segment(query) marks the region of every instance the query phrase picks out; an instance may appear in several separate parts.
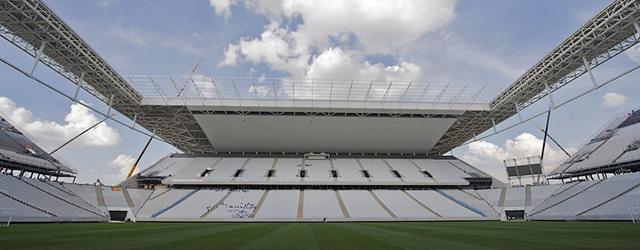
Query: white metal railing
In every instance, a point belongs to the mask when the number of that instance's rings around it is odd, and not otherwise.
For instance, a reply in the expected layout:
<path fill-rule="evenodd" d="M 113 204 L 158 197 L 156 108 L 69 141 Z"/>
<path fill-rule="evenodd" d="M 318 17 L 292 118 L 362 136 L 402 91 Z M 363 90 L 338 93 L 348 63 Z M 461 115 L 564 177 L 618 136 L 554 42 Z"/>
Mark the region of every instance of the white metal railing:
<path fill-rule="evenodd" d="M 8 217 L 6 226 L 9 227 L 11 223 L 11 221 L 13 217 L 13 213 L 14 209 L 12 208 L 0 208 L 0 218 L 2 218 L 3 217 L 5 213 L 4 211 L 9 211 L 5 214 L 8 214 Z"/>
<path fill-rule="evenodd" d="M 635 215 L 640 215 L 640 207 L 629 207 L 628 210 L 629 214 L 631 217 L 632 223 L 636 224 L 636 220 Z"/>
<path fill-rule="evenodd" d="M 563 172 L 567 172 L 568 171 L 573 172 L 575 171 L 589 169 L 600 166 L 606 166 L 610 165 L 614 163 L 622 163 L 631 161 L 638 160 L 640 159 L 640 155 L 633 155 L 631 156 L 621 157 L 616 160 L 614 161 L 616 162 L 606 161 L 600 161 L 580 166 L 576 167 L 571 167 Z M 550 173 L 550 175 L 561 174 L 562 172 L 557 172 L 553 171 L 555 172 Z"/>
<path fill-rule="evenodd" d="M 357 80 L 326 80 L 304 79 L 270 78 L 250 78 L 212 77 L 200 75 L 176 77 L 170 76 L 141 76 L 126 76 L 125 78 L 144 98 L 161 99 L 166 103 L 172 100 L 200 99 L 203 103 L 207 100 L 213 99 L 226 100 L 254 100 L 258 102 L 262 100 L 278 101 L 295 100 L 321 100 L 326 101 L 416 103 L 434 103 L 467 104 L 477 103 L 488 104 L 498 92 L 498 88 L 490 89 L 487 84 L 481 85 L 441 83 L 433 83 L 413 81 L 379 81 Z M 182 92 L 181 90 L 186 81 L 186 87 Z"/>

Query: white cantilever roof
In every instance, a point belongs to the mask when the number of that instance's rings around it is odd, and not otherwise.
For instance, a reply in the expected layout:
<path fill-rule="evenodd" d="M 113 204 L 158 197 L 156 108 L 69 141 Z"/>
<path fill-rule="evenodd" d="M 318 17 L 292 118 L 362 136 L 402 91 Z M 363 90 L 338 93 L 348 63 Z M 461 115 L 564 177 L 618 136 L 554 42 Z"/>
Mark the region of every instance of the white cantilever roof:
<path fill-rule="evenodd" d="M 179 77 L 171 76 L 126 76 L 125 78 L 143 96 L 142 105 L 169 105 L 243 107 L 284 108 L 336 108 L 426 110 L 488 110 L 496 91 L 488 89 L 487 85 L 469 84 L 436 83 L 412 81 L 321 80 L 313 79 L 282 79 L 214 77 L 197 75 L 190 78 L 186 76 Z M 179 90 L 185 85 L 184 91 Z"/>
<path fill-rule="evenodd" d="M 156 96 L 148 89 L 130 84 L 112 68 L 91 47 L 42 1 L 34 0 L 0 0 L 0 36 L 34 57 L 39 47 L 45 45 L 41 62 L 103 101 L 113 100 L 112 107 L 149 130 L 155 130 L 157 135 L 183 151 L 200 152 L 213 152 L 217 150 L 196 116 L 201 115 L 217 115 L 222 112 L 244 115 L 261 114 L 284 115 L 297 113 L 290 110 L 260 110 L 256 108 L 281 108 L 280 97 L 288 97 L 292 106 L 316 107 L 315 100 L 332 102 L 341 100 L 350 103 L 367 104 L 348 112 L 337 112 L 346 117 L 390 117 L 391 121 L 400 117 L 415 117 L 453 119 L 447 130 L 439 136 L 435 145 L 425 146 L 421 149 L 432 154 L 445 153 L 486 130 L 514 115 L 520 110 L 543 98 L 640 42 L 640 0 L 615 0 L 583 25 L 492 100 L 487 111 L 484 107 L 463 109 L 459 107 L 447 109 L 436 105 L 443 103 L 464 103 L 477 92 L 471 91 L 456 98 L 427 96 L 427 101 L 417 99 L 417 103 L 431 103 L 429 107 L 424 107 L 422 114 L 416 114 L 403 104 L 416 101 L 415 96 L 420 90 L 414 91 L 407 85 L 402 86 L 398 83 L 386 82 L 373 83 L 366 81 L 358 85 L 357 95 L 344 96 L 346 84 L 335 90 L 331 89 L 331 82 L 292 84 L 289 93 L 287 89 L 288 81 L 282 81 L 280 88 L 271 86 L 271 98 L 267 82 L 253 86 L 256 81 L 237 81 L 229 78 L 230 83 L 220 87 L 219 107 L 225 106 L 233 107 L 231 100 L 235 94 L 236 107 L 243 107 L 235 111 L 206 109 L 205 106 L 216 106 L 205 102 L 216 100 L 214 93 L 200 90 L 193 93 L 187 92 L 183 98 L 175 99 L 167 93 Z M 335 115 L 329 108 L 335 108 L 328 104 L 317 110 L 302 110 L 305 115 Z M 380 104 L 372 109 L 385 109 L 382 111 L 368 112 L 374 103 Z M 184 79 L 174 79 L 177 87 L 181 87 Z M 224 88 L 234 91 L 230 96 L 222 92 Z M 439 110 L 459 110 L 452 113 L 435 112 Z M 424 129 L 416 128 L 419 133 L 430 133 Z M 146 105 L 164 101 L 165 105 Z M 479 96 L 475 103 L 484 103 Z M 403 96 L 408 87 L 411 93 Z M 279 89 L 285 89 L 282 96 Z M 255 105 L 249 105 L 252 98 Z M 200 85 L 191 83 L 194 88 Z M 386 109 L 395 104 L 394 108 Z"/>

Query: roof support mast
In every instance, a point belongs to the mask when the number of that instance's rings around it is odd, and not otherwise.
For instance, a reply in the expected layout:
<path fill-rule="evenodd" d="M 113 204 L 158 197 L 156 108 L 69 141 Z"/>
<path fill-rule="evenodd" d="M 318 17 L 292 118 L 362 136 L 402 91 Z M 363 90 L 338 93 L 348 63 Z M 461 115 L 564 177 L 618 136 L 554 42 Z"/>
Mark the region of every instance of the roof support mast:
<path fill-rule="evenodd" d="M 143 149 L 137 158 L 136 161 L 129 172 L 125 180 L 130 178 L 133 173 L 146 150 L 147 149 L 155 134 L 155 129 L 152 134 L 149 138 Z"/>
<path fill-rule="evenodd" d="M 79 134 L 69 140 L 59 147 L 49 153 L 51 155 L 52 155 L 64 147 L 87 132 L 100 124 L 110 118 L 116 114 L 112 114 L 112 115 L 106 117 L 100 121 L 83 131 Z"/>
<path fill-rule="evenodd" d="M 43 54 L 43 52 L 46 46 L 46 42 L 43 41 L 39 49 L 36 51 L 34 61 L 31 68 L 30 73 L 32 75 L 34 74 L 36 67 L 41 58 Z"/>

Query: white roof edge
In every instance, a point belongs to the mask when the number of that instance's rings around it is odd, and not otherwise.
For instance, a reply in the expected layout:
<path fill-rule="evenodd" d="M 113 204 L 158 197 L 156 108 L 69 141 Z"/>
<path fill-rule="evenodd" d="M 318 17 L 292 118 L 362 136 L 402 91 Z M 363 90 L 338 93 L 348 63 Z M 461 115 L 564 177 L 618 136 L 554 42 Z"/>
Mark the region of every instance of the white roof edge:
<path fill-rule="evenodd" d="M 147 97 L 142 99 L 141 105 L 166 106 L 179 106 L 202 107 L 210 108 L 215 107 L 221 107 L 228 108 L 232 107 L 241 108 L 292 108 L 299 109 L 310 108 L 314 109 L 319 108 L 339 109 L 390 110 L 437 111 L 435 110 L 448 111 L 489 111 L 490 107 L 488 103 L 448 103 L 442 102 L 438 103 L 426 102 L 412 102 L 350 101 L 316 100 L 273 100 L 255 100 L 243 99 L 239 100 L 233 99 L 218 99 L 214 98 L 202 99 L 161 98 L 155 98 Z"/>

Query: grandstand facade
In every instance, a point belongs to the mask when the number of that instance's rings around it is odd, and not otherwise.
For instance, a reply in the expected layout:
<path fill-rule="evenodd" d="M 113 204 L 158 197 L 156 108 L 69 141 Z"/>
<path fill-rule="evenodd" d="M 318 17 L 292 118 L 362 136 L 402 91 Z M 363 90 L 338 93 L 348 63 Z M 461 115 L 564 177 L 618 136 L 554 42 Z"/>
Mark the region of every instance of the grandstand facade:
<path fill-rule="evenodd" d="M 154 133 L 142 132 L 177 147 L 184 153 L 168 155 L 116 187 L 55 182 L 52 171 L 36 177 L 16 172 L 16 160 L 30 155 L 8 140 L 17 137 L 0 130 L 1 146 L 12 152 L 0 151 L 4 170 L 0 178 L 0 217 L 27 222 L 134 220 L 146 221 L 379 221 L 486 220 L 497 220 L 514 218 L 536 220 L 563 220 L 572 219 L 617 220 L 627 218 L 630 208 L 639 207 L 636 190 L 640 183 L 637 173 L 617 175 L 622 167 L 612 172 L 594 170 L 604 178 L 558 185 L 507 187 L 484 172 L 452 156 L 442 155 L 492 128 L 497 133 L 496 125 L 545 97 L 551 101 L 550 109 L 556 108 L 552 93 L 639 42 L 640 2 L 632 0 L 616 0 L 595 16 L 496 97 L 488 93 L 483 87 L 442 85 L 416 82 L 343 81 L 281 79 L 256 80 L 252 79 L 133 77 L 121 77 L 77 34 L 43 2 L 36 0 L 1 0 L 0 5 L 0 36 L 76 84 L 110 106 L 107 112 L 94 111 L 109 118 L 112 107 L 133 121 L 132 125 L 114 120 L 135 130 L 137 124 Z M 638 111 L 612 124 L 551 175 L 563 179 L 583 175 L 596 163 L 599 169 L 633 163 L 638 151 Z M 72 173 L 49 161 L 55 167 L 31 165 L 30 172 L 56 169 L 58 175 Z M 42 84 L 46 82 L 4 60 L 6 64 Z M 173 87 L 175 80 L 192 82 L 184 92 Z M 62 94 L 75 102 L 77 97 Z"/>
<path fill-rule="evenodd" d="M 5 119 L 0 116 L 0 171 L 12 173 L 15 171 L 20 176 L 27 174 L 31 177 L 35 175 L 42 175 L 48 178 L 53 177 L 57 178 L 62 177 L 74 177 L 78 172 L 52 156 L 45 151 L 19 130 Z"/>
<path fill-rule="evenodd" d="M 399 189 L 381 188 L 363 189 L 358 187 L 333 189 L 270 188 L 266 189 L 244 188 L 240 185 L 225 188 L 203 187 L 181 187 L 146 189 L 66 183 L 0 174 L 0 204 L 3 209 L 0 217 L 3 221 L 10 218 L 15 222 L 98 222 L 112 220 L 207 222 L 226 221 L 264 222 L 269 221 L 308 221 L 414 221 L 501 220 L 518 218 L 517 212 L 521 211 L 520 219 L 537 220 L 638 220 L 640 173 L 630 173 L 602 179 L 564 184 L 486 189 L 430 188 L 407 188 Z"/>
<path fill-rule="evenodd" d="M 593 136 L 570 158 L 563 163 L 550 173 L 550 177 L 556 179 L 589 179 L 593 180 L 595 176 L 612 173 L 637 172 L 640 168 L 640 150 L 638 150 L 640 143 L 640 110 L 633 110 L 626 114 L 615 118 Z"/>

